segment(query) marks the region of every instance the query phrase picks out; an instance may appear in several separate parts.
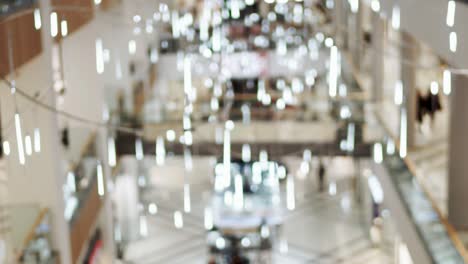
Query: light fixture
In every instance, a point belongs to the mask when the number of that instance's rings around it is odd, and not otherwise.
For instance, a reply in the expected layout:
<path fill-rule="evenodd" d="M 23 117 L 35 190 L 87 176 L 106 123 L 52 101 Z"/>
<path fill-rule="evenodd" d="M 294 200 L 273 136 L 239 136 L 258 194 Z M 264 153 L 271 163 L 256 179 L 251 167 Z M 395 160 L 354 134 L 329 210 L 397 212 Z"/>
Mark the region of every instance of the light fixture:
<path fill-rule="evenodd" d="M 332 46 L 330 50 L 330 57 L 329 78 L 329 95 L 332 97 L 336 97 L 337 93 L 338 77 L 338 50 L 336 46 Z"/>
<path fill-rule="evenodd" d="M 291 175 L 289 175 L 287 179 L 287 184 L 286 188 L 287 196 L 287 206 L 288 210 L 294 210 L 296 205 L 295 204 L 295 192 L 294 177 Z"/>
<path fill-rule="evenodd" d="M 176 137 L 176 134 L 174 130 L 167 130 L 166 133 L 166 139 L 170 142 L 171 142 L 175 141 Z"/>
<path fill-rule="evenodd" d="M 454 0 L 450 0 L 448 1 L 447 10 L 446 23 L 448 27 L 452 27 L 454 26 L 455 18 L 456 4 Z"/>
<path fill-rule="evenodd" d="M 380 1 L 378 0 L 371 0 L 371 7 L 372 11 L 377 12 L 379 12 L 381 7 L 380 6 Z"/>
<path fill-rule="evenodd" d="M 25 149 L 26 155 L 31 156 L 33 152 L 32 143 L 31 137 L 28 135 L 26 135 L 25 138 Z"/>
<path fill-rule="evenodd" d="M 405 108 L 403 108 L 401 109 L 400 128 L 400 156 L 401 158 L 405 158 L 407 154 L 407 113 Z"/>
<path fill-rule="evenodd" d="M 9 156 L 11 152 L 10 145 L 8 141 L 4 141 L 3 144 L 3 151 L 6 156 Z"/>
<path fill-rule="evenodd" d="M 115 167 L 117 162 L 116 157 L 116 150 L 115 139 L 112 137 L 110 137 L 109 136 L 107 145 L 108 149 L 108 163 L 110 167 Z"/>
<path fill-rule="evenodd" d="M 99 38 L 97 39 L 96 40 L 95 46 L 96 50 L 96 70 L 98 74 L 102 74 L 104 71 L 104 52 L 102 39 Z"/>
<path fill-rule="evenodd" d="M 50 32 L 52 37 L 56 37 L 58 34 L 58 16 L 56 12 L 52 12 L 50 15 Z"/>
<path fill-rule="evenodd" d="M 153 215 L 157 214 L 158 210 L 158 208 L 156 204 L 154 203 L 150 203 L 148 206 L 148 212 L 152 215 Z"/>
<path fill-rule="evenodd" d="M 372 175 L 368 177 L 368 184 L 371 194 L 372 197 L 375 203 L 380 204 L 383 202 L 384 196 L 383 190 L 380 183 L 376 177 L 377 176 Z"/>
<path fill-rule="evenodd" d="M 213 213 L 211 209 L 212 208 L 205 208 L 204 211 L 204 226 L 206 230 L 210 230 L 212 229 L 214 225 L 213 220 Z"/>
<path fill-rule="evenodd" d="M 383 162 L 383 153 L 382 144 L 380 143 L 375 143 L 373 147 L 373 158 L 375 163 L 380 164 Z"/>
<path fill-rule="evenodd" d="M 400 29 L 400 25 L 401 21 L 400 20 L 400 7 L 397 5 L 396 4 L 393 8 L 392 13 L 392 26 L 394 30 L 398 30 Z"/>
<path fill-rule="evenodd" d="M 140 161 L 143 160 L 144 156 L 143 147 L 143 143 L 141 138 L 137 138 L 135 142 L 135 155 L 136 159 Z"/>
<path fill-rule="evenodd" d="M 191 211 L 191 206 L 190 189 L 190 185 L 188 184 L 184 184 L 184 212 L 186 213 L 190 213 Z"/>
<path fill-rule="evenodd" d="M 62 37 L 66 37 L 68 34 L 68 24 L 66 20 L 62 20 L 61 23 L 61 33 Z"/>
<path fill-rule="evenodd" d="M 128 44 L 128 50 L 130 55 L 135 55 L 136 53 L 137 46 L 136 45 L 136 41 L 134 40 L 130 40 Z"/>
<path fill-rule="evenodd" d="M 41 29 L 42 25 L 42 21 L 41 16 L 40 9 L 36 8 L 34 11 L 34 21 L 35 29 L 37 30 Z"/>
<path fill-rule="evenodd" d="M 359 9 L 359 0 L 348 0 L 348 2 L 350 6 L 350 8 L 353 13 L 357 13 Z"/>
<path fill-rule="evenodd" d="M 452 81 L 451 72 L 448 70 L 444 70 L 443 75 L 443 91 L 445 95 L 449 95 L 451 93 L 452 87 Z"/>
<path fill-rule="evenodd" d="M 430 85 L 430 91 L 432 95 L 437 95 L 439 92 L 439 85 L 436 81 L 432 81 Z"/>
<path fill-rule="evenodd" d="M 183 227 L 184 223 L 183 222 L 183 216 L 181 212 L 180 211 L 176 211 L 175 213 L 174 211 L 174 226 L 178 229 L 184 228 Z"/>
<path fill-rule="evenodd" d="M 21 119 L 19 113 L 15 113 L 14 120 L 15 118 L 15 126 L 17 143 L 18 149 L 18 153 L 19 163 L 22 165 L 26 164 L 25 163 L 25 154 L 24 149 L 22 132 L 21 123 Z"/>
<path fill-rule="evenodd" d="M 105 188 L 104 177 L 103 168 L 100 162 L 98 162 L 97 167 L 97 181 L 98 195 L 101 196 L 101 197 L 105 195 Z"/>
<path fill-rule="evenodd" d="M 230 186 L 231 182 L 231 144 L 230 129 L 228 129 L 228 125 L 226 122 L 226 127 L 224 131 L 224 135 L 223 156 L 223 167 L 224 187 L 226 188 Z"/>
<path fill-rule="evenodd" d="M 41 137 L 40 130 L 39 128 L 35 128 L 34 131 L 34 152 L 39 153 L 41 150 Z"/>
<path fill-rule="evenodd" d="M 449 47 L 451 52 L 455 53 L 457 50 L 457 33 L 455 32 L 451 32 L 449 36 Z"/>
<path fill-rule="evenodd" d="M 156 141 L 156 151 L 155 149 L 156 157 L 156 163 L 159 167 L 160 166 L 164 165 L 166 153 L 164 141 L 164 138 L 161 136 L 159 136 Z"/>
<path fill-rule="evenodd" d="M 234 178 L 234 209 L 240 211 L 244 208 L 244 203 L 243 184 L 243 177 L 241 174 L 237 174 Z"/>
<path fill-rule="evenodd" d="M 348 127 L 347 140 L 347 150 L 351 152 L 354 151 L 355 145 L 355 124 L 353 123 L 349 123 Z"/>
<path fill-rule="evenodd" d="M 394 101 L 395 105 L 402 105 L 403 101 L 403 84 L 401 80 L 398 80 L 395 85 L 394 97 Z"/>

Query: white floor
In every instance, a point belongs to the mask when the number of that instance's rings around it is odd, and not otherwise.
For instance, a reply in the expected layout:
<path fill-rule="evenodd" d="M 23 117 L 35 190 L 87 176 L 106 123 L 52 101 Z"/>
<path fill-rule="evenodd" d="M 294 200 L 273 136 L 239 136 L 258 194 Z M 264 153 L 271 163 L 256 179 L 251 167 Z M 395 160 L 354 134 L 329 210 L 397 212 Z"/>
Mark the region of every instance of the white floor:
<path fill-rule="evenodd" d="M 391 250 L 387 251 L 373 246 L 368 238 L 368 231 L 362 225 L 361 210 L 354 205 L 351 186 L 352 164 L 346 160 L 337 159 L 329 163 L 327 179 L 328 183 L 335 183 L 337 187 L 337 195 L 331 195 L 327 192 L 323 193 L 318 193 L 314 169 L 306 178 L 296 178 L 296 193 L 297 205 L 295 210 L 285 214 L 285 223 L 282 228 L 282 234 L 283 247 L 273 250 L 271 263 L 379 263 L 393 263 Z M 183 191 L 184 173 L 182 160 L 178 158 L 168 159 L 166 167 L 159 168 L 153 167 L 151 171 L 151 186 L 143 196 L 144 201 L 157 203 L 159 212 L 155 215 L 146 215 L 148 230 L 148 236 L 130 244 L 125 255 L 128 263 L 207 263 L 208 254 L 203 223 L 203 213 L 205 205 L 210 196 L 211 184 L 210 180 L 213 158 L 194 158 L 194 171 L 187 178 L 191 184 L 191 193 L 192 209 L 190 214 L 184 214 L 184 227 L 180 229 L 175 228 L 173 222 L 173 213 L 178 210 L 183 211 Z M 296 158 L 289 158 L 284 160 L 291 173 L 297 171 L 299 163 Z"/>

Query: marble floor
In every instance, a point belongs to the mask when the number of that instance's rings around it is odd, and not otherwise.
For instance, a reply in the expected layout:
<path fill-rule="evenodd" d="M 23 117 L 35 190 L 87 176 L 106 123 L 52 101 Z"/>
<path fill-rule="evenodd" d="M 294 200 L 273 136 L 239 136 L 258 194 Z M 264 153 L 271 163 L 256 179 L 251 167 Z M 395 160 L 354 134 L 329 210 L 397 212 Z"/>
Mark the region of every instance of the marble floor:
<path fill-rule="evenodd" d="M 350 263 L 393 263 L 392 257 L 393 253 L 391 248 L 375 247 L 369 239 L 368 229 L 364 228 L 361 209 L 353 202 L 352 173 L 351 163 L 345 159 L 335 159 L 326 162 L 328 166 L 327 181 L 328 185 L 335 186 L 322 193 L 318 192 L 316 174 L 313 165 L 310 174 L 296 178 L 296 210 L 284 212 L 284 223 L 281 229 L 280 242 L 270 253 L 271 261 L 261 263 Z M 140 229 L 144 236 L 129 244 L 125 252 L 126 263 L 208 263 L 208 250 L 204 228 L 203 212 L 210 195 L 212 187 L 210 174 L 214 158 L 202 158 L 194 157 L 194 168 L 190 175 L 184 174 L 181 158 L 172 158 L 166 161 L 166 167 L 150 167 L 148 186 L 141 196 L 144 203 L 156 203 L 158 210 L 156 214 L 143 214 L 144 230 Z M 183 213 L 183 228 L 178 229 L 174 227 L 173 215 L 175 211 L 183 211 L 183 181 L 189 182 L 191 187 L 191 213 Z M 288 158 L 283 161 L 291 172 L 296 172 L 300 163 L 297 158 Z"/>

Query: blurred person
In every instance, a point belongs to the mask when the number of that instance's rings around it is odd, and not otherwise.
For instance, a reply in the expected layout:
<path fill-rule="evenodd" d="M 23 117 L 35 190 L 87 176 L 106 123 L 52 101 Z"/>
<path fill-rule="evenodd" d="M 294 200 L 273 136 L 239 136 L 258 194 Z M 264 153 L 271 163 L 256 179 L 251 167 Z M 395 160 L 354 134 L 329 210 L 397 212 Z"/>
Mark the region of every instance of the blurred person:
<path fill-rule="evenodd" d="M 323 192 L 325 188 L 325 177 L 326 171 L 325 166 L 322 159 L 321 158 L 319 162 L 318 173 L 318 180 L 319 192 Z"/>

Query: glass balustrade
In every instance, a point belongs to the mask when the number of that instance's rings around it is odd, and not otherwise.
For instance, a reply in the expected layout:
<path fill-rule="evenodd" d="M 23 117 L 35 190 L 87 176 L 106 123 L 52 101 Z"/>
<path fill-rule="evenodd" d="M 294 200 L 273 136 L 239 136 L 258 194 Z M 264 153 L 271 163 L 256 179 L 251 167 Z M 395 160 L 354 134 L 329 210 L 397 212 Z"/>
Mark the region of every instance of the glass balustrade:
<path fill-rule="evenodd" d="M 421 239 L 432 258 L 435 263 L 441 263 L 445 264 L 456 263 L 465 263 L 455 244 L 449 235 L 447 227 L 431 200 L 420 184 L 404 159 L 400 157 L 398 153 L 385 156 L 383 163 L 391 176 L 391 179 L 401 197 L 404 204 L 417 229 Z"/>

